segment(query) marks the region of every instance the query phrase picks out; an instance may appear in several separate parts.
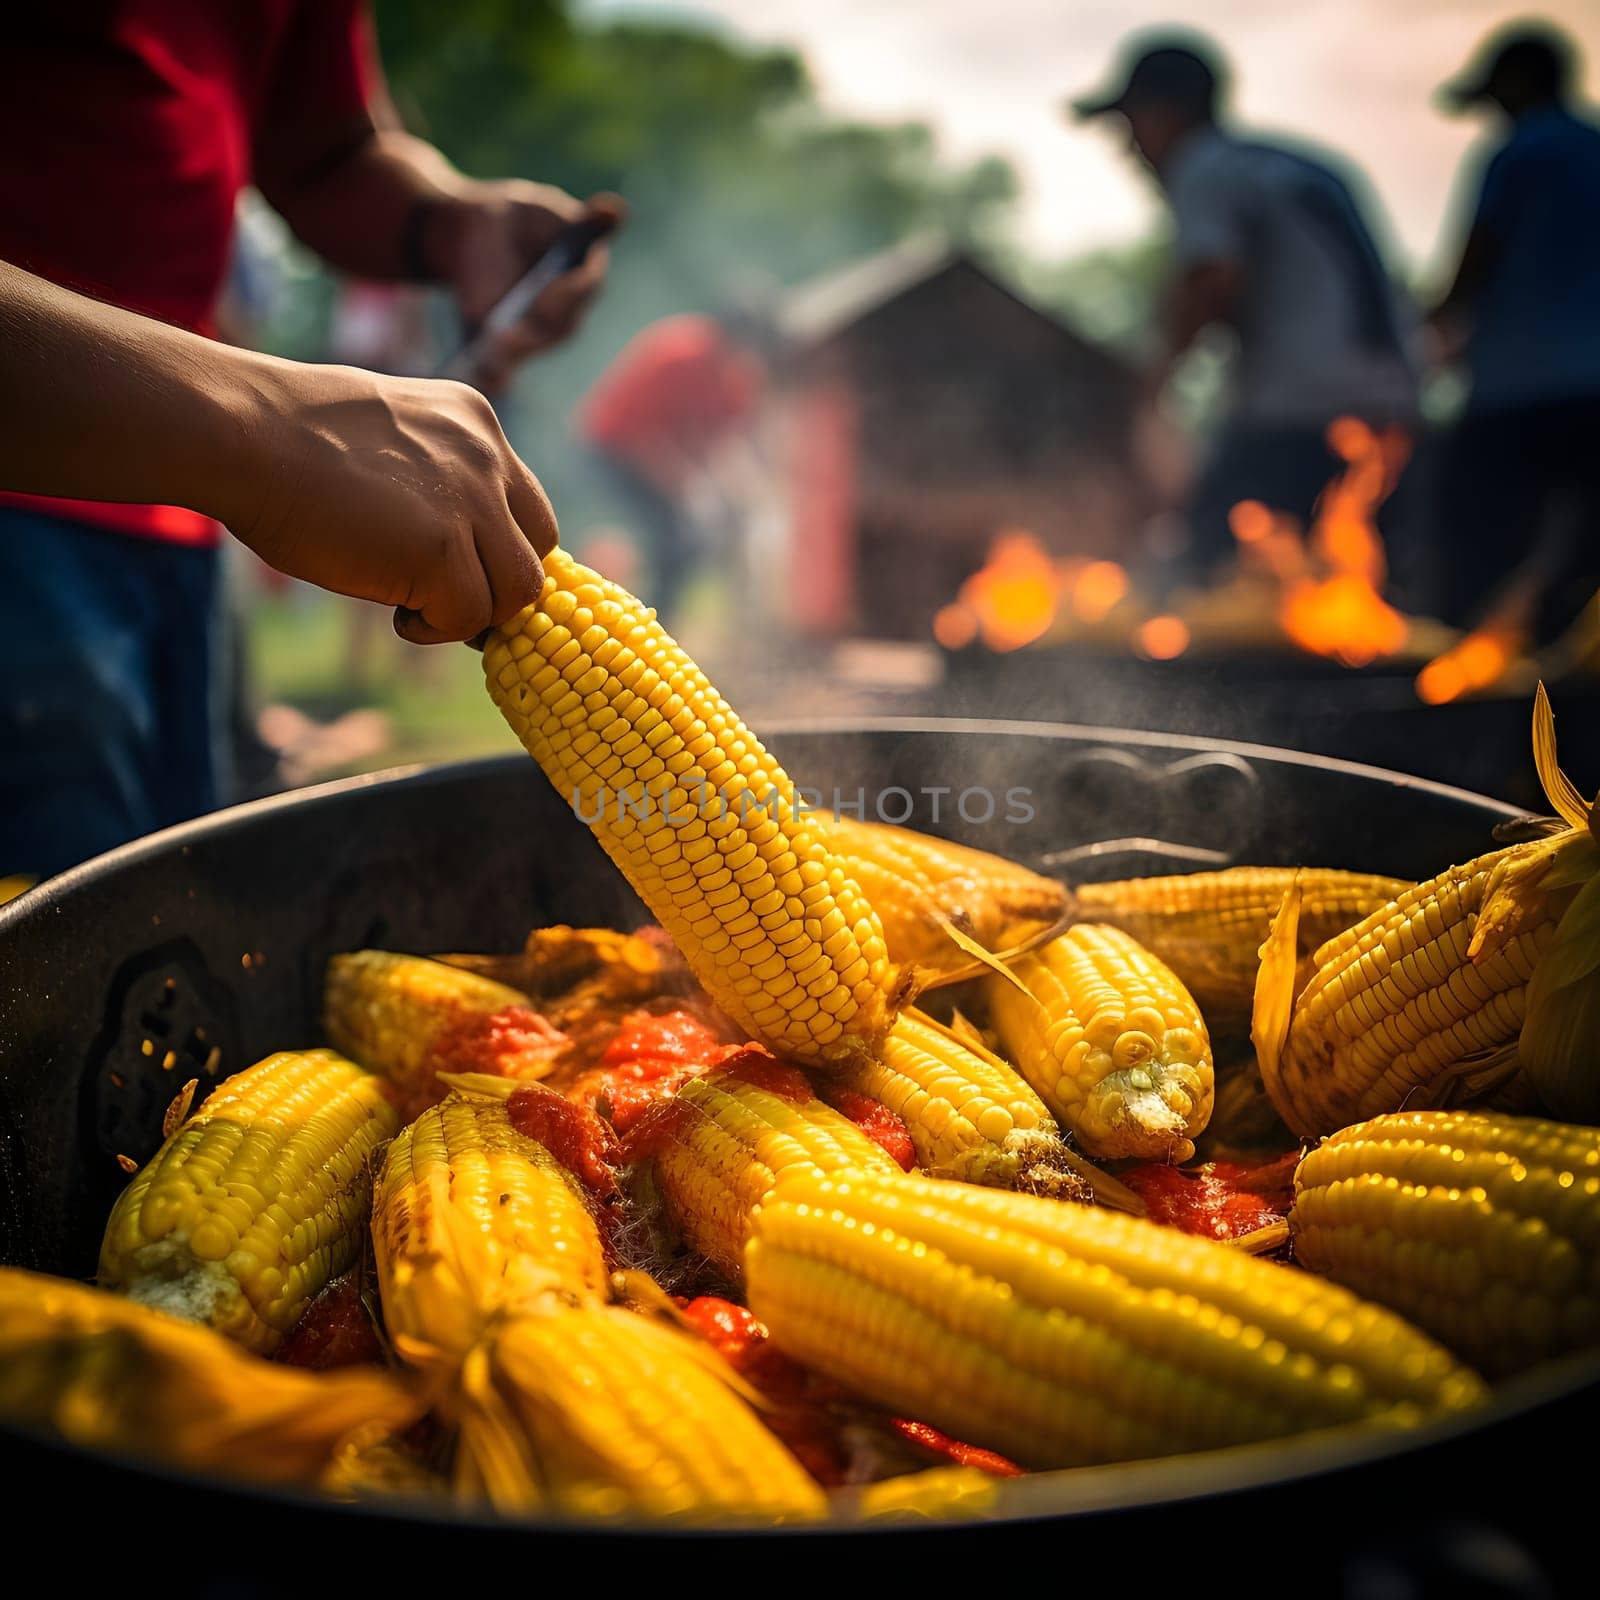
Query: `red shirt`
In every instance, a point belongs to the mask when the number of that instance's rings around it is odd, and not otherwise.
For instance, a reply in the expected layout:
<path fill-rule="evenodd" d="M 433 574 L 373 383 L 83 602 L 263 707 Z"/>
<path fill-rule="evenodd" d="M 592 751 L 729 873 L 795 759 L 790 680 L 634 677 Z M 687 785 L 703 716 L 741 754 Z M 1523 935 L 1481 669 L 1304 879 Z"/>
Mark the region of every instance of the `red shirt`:
<path fill-rule="evenodd" d="M 346 136 L 367 103 L 374 58 L 365 0 L 70 0 L 9 18 L 0 52 L 0 257 L 60 284 L 192 330 L 211 333 L 211 317 L 228 268 L 236 199 L 252 177 L 255 152 L 265 137 L 293 140 L 295 150 Z M 217 523 L 190 510 L 0 494 L 1 501 L 164 540 L 207 545 L 221 537 Z"/>
<path fill-rule="evenodd" d="M 762 386 L 762 372 L 756 360 L 731 345 L 712 318 L 685 314 L 662 319 L 635 336 L 601 377 L 581 404 L 577 420 L 578 434 L 597 449 L 624 460 L 670 487 L 680 476 L 684 464 L 701 460 L 709 447 L 753 414 Z"/>

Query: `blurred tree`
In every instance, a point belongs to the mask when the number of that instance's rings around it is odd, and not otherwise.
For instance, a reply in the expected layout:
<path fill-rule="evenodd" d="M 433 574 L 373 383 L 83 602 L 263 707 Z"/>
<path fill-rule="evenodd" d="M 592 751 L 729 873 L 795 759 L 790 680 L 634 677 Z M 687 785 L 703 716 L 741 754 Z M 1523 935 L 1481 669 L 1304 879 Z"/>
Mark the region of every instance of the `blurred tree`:
<path fill-rule="evenodd" d="M 631 223 L 614 250 L 611 280 L 582 337 L 526 370 L 503 413 L 508 433 L 543 475 L 571 527 L 610 511 L 593 501 L 580 458 L 561 448 L 570 407 L 633 333 L 664 314 L 756 308 L 780 289 L 931 227 L 965 243 L 1001 248 L 1018 184 L 1010 165 L 994 157 L 956 168 L 943 161 L 931 130 L 919 123 L 873 124 L 841 120 L 822 109 L 803 60 L 795 51 L 752 46 L 727 31 L 665 15 L 592 22 L 566 0 L 375 0 L 380 47 L 394 100 L 408 126 L 433 140 L 463 170 L 484 176 L 527 175 L 583 194 L 614 188 L 631 202 Z M 269 341 L 282 352 L 314 358 L 325 352 L 328 279 L 301 251 L 287 265 L 294 292 Z"/>
<path fill-rule="evenodd" d="M 626 193 L 635 211 L 624 256 L 647 267 L 659 306 L 712 308 L 755 279 L 789 283 L 891 243 L 914 228 L 936 226 L 966 240 L 994 235 L 1018 186 L 1009 165 L 992 158 L 953 172 L 941 163 L 932 133 L 923 125 L 843 123 L 821 112 L 803 60 L 791 50 L 753 48 L 718 30 L 676 21 L 633 18 L 600 24 L 582 24 L 562 0 L 469 0 L 444 8 L 429 0 L 378 0 L 378 24 L 386 67 L 401 111 L 466 170 L 488 174 L 529 173 L 581 194 L 608 187 Z"/>

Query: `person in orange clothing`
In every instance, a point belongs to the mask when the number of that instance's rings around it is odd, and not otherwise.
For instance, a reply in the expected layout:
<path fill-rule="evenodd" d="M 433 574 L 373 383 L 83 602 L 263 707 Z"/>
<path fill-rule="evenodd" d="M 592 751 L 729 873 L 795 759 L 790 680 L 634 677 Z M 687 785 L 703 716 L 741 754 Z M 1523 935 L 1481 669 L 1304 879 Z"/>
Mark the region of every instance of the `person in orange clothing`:
<path fill-rule="evenodd" d="M 754 420 L 765 379 L 760 359 L 739 344 L 711 317 L 686 313 L 660 320 L 636 335 L 601 376 L 579 407 L 576 433 L 593 453 L 649 550 L 656 607 L 669 626 L 688 575 L 697 538 L 693 499 L 716 474 L 719 453 Z"/>
<path fill-rule="evenodd" d="M 417 644 L 460 640 L 512 615 L 537 595 L 556 522 L 539 482 L 510 447 L 484 395 L 462 385 L 289 362 L 212 340 L 240 191 L 253 183 L 309 246 L 354 276 L 446 284 L 472 326 L 572 222 L 589 221 L 601 232 L 621 221 L 621 204 L 605 196 L 586 205 L 546 185 L 471 181 L 396 124 L 383 87 L 366 0 L 98 0 L 92 4 L 34 8 L 10 21 L 0 66 L 0 867 L 42 875 L 217 804 L 215 676 L 222 526 L 283 573 L 397 608 L 396 629 Z M 486 382 L 572 333 L 605 274 L 605 249 L 555 281 L 490 354 Z"/>

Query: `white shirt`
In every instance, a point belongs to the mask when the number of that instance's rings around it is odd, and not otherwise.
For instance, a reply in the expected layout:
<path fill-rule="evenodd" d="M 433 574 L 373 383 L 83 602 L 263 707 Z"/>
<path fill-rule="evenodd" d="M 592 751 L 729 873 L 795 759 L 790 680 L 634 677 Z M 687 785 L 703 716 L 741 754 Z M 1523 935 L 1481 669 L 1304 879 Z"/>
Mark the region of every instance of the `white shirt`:
<path fill-rule="evenodd" d="M 1290 150 L 1229 135 L 1209 126 L 1189 134 L 1174 151 L 1161 178 L 1176 223 L 1176 253 L 1180 269 L 1225 261 L 1241 266 L 1244 276 L 1234 315 L 1240 347 L 1232 376 L 1234 412 L 1239 419 L 1265 424 L 1322 425 L 1345 413 L 1376 422 L 1411 422 L 1417 414 L 1416 374 L 1406 352 L 1410 323 L 1345 182 L 1325 166 Z"/>

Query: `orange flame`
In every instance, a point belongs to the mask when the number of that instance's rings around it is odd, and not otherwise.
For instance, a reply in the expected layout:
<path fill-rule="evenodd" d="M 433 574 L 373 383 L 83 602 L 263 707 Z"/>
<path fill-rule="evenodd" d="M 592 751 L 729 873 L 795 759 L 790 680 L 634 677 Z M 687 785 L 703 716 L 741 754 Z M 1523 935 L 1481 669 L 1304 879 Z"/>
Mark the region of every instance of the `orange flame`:
<path fill-rule="evenodd" d="M 1358 419 L 1345 417 L 1329 425 L 1327 444 L 1347 465 L 1324 491 L 1309 538 L 1301 542 L 1289 522 L 1253 502 L 1239 502 L 1230 513 L 1230 525 L 1242 544 L 1259 549 L 1264 563 L 1284 587 L 1278 617 L 1290 639 L 1305 650 L 1357 667 L 1402 649 L 1409 631 L 1405 619 L 1381 597 L 1387 571 L 1383 542 L 1375 523 L 1375 512 L 1392 490 L 1410 449 L 1406 435 L 1396 428 L 1377 432 Z"/>
<path fill-rule="evenodd" d="M 1097 560 L 1089 563 L 1078 570 L 1071 584 L 1071 602 L 1073 611 L 1080 620 L 1091 624 L 1101 622 L 1127 595 L 1129 586 L 1126 572 L 1122 566 L 1111 560 Z"/>
<path fill-rule="evenodd" d="M 985 565 L 964 582 L 956 601 L 940 609 L 934 619 L 934 635 L 945 648 L 961 648 L 980 635 L 986 647 L 1001 653 L 1018 649 L 1041 637 L 1055 620 L 1065 585 L 1064 576 L 1040 541 L 1028 530 L 1006 528 L 995 536 Z M 1090 588 L 1099 595 L 1106 588 L 1103 578 Z"/>
<path fill-rule="evenodd" d="M 1472 692 L 1490 687 L 1499 680 L 1525 642 L 1520 630 L 1504 627 L 1487 627 L 1468 635 L 1423 667 L 1415 681 L 1416 693 L 1424 703 L 1432 705 L 1446 704 Z"/>
<path fill-rule="evenodd" d="M 1191 636 L 1189 627 L 1181 618 L 1174 615 L 1159 615 L 1148 619 L 1135 630 L 1134 639 L 1137 651 L 1149 659 L 1158 660 L 1170 660 L 1182 655 L 1189 646 Z"/>

